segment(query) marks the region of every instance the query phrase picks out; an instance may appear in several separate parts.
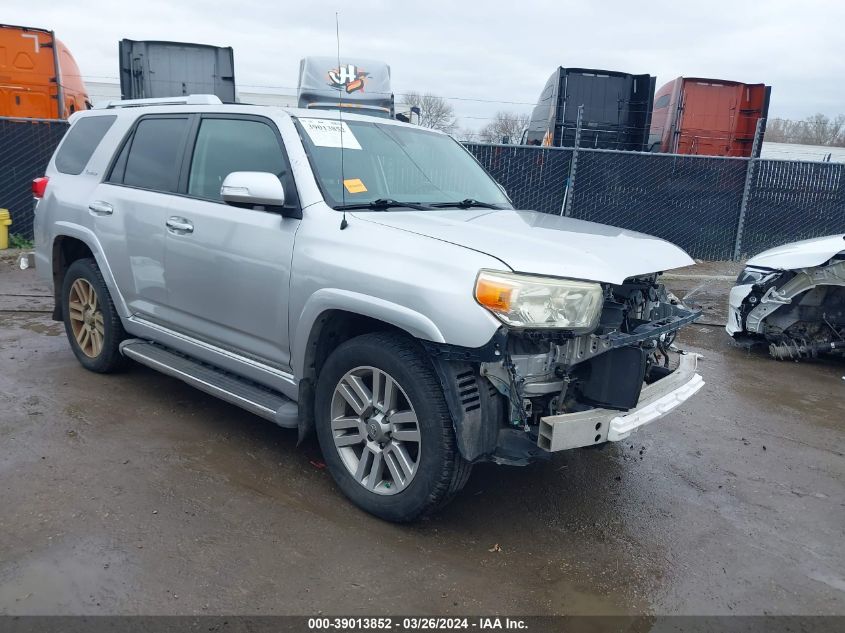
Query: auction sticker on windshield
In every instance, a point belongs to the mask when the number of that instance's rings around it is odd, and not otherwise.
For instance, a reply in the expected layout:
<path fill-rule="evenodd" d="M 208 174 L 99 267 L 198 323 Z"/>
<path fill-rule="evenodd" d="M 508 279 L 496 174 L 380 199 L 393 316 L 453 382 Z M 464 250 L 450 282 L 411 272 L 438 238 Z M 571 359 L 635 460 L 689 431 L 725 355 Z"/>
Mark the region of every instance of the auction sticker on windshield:
<path fill-rule="evenodd" d="M 362 179 L 355 178 L 351 179 L 345 179 L 343 183 L 348 192 L 353 193 L 360 193 L 369 191 L 361 180 Z"/>
<path fill-rule="evenodd" d="M 327 147 L 362 150 L 362 148 L 354 134 L 345 122 L 333 120 L 309 118 L 300 118 L 299 120 L 302 126 L 315 146 L 322 147 Z"/>

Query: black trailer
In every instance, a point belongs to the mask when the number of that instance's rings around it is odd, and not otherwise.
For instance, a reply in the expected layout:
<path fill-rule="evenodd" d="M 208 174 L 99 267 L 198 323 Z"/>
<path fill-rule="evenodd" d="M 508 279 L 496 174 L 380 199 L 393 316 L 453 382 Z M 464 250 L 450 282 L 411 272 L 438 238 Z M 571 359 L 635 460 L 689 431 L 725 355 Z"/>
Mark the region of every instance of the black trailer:
<path fill-rule="evenodd" d="M 120 80 L 122 99 L 163 98 L 194 94 L 214 94 L 224 102 L 235 103 L 236 97 L 233 51 L 232 47 L 217 47 L 203 44 L 159 41 L 136 41 L 125 39 L 119 42 Z"/>
<path fill-rule="evenodd" d="M 559 67 L 549 79 L 532 114 L 523 142 L 534 145 L 574 147 L 579 106 L 583 106 L 579 146 L 592 148 L 646 151 L 655 89 L 655 77 L 646 74 L 636 75 L 614 71 Z"/>

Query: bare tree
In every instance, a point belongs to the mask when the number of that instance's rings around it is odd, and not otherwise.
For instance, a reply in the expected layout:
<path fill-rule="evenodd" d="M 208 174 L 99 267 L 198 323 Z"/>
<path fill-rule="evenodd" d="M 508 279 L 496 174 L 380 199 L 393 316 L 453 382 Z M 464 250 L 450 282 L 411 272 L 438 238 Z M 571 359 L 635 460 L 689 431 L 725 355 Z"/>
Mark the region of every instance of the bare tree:
<path fill-rule="evenodd" d="M 796 142 L 795 137 L 795 132 L 796 122 L 786 119 L 775 118 L 767 120 L 764 141 L 783 143 L 792 143 Z"/>
<path fill-rule="evenodd" d="M 404 102 L 408 109 L 417 106 L 420 110 L 420 125 L 447 132 L 453 132 L 456 127 L 456 122 L 453 107 L 442 97 L 428 93 L 422 95 L 416 92 L 409 92 L 404 95 Z"/>
<path fill-rule="evenodd" d="M 806 128 L 806 143 L 817 145 L 833 145 L 840 139 L 845 125 L 845 115 L 840 115 L 833 120 L 820 112 L 804 120 Z"/>
<path fill-rule="evenodd" d="M 454 133 L 455 137 L 462 142 L 473 143 L 480 141 L 480 131 L 469 128 L 459 128 Z"/>
<path fill-rule="evenodd" d="M 525 114 L 521 114 L 510 112 L 501 111 L 496 114 L 494 119 L 482 128 L 480 134 L 483 141 L 491 143 L 501 143 L 505 138 L 510 143 L 519 143 L 523 131 L 527 126 L 529 122 L 529 116 Z"/>
<path fill-rule="evenodd" d="M 832 119 L 823 114 L 818 113 L 802 121 L 797 121 L 785 119 L 771 119 L 767 122 L 765 140 L 773 142 L 794 143 L 814 145 L 840 145 L 845 144 L 845 115 L 840 115 Z"/>

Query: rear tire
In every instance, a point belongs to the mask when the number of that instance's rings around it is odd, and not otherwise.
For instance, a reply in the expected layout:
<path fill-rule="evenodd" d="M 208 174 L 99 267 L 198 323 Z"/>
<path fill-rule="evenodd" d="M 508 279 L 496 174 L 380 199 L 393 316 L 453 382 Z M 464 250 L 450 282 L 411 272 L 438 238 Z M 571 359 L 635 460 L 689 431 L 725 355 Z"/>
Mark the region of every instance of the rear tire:
<path fill-rule="evenodd" d="M 409 522 L 434 512 L 447 503 L 466 483 L 472 467 L 458 452 L 451 418 L 440 383 L 429 359 L 418 342 L 407 336 L 389 331 L 359 336 L 340 345 L 328 358 L 319 375 L 316 391 L 316 431 L 326 464 L 339 487 L 359 507 L 381 518 L 396 522 Z"/>
<path fill-rule="evenodd" d="M 125 365 L 125 360 L 119 352 L 119 345 L 126 335 L 105 283 L 101 272 L 94 259 L 88 258 L 74 261 L 69 267 L 64 277 L 62 287 L 62 310 L 65 329 L 71 347 L 80 364 L 88 370 L 99 373 L 109 373 L 117 370 Z"/>

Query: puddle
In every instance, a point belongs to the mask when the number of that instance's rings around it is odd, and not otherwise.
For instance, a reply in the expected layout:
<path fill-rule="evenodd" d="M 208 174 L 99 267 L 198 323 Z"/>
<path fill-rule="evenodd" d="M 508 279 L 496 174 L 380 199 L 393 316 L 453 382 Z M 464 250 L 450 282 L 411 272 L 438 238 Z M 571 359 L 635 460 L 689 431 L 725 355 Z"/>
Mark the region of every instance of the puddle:
<path fill-rule="evenodd" d="M 118 611 L 121 601 L 121 594 L 127 590 L 125 581 L 126 557 L 103 542 L 85 541 L 72 544 L 65 544 L 49 547 L 36 557 L 23 559 L 0 566 L 0 614 L 11 615 L 99 614 Z"/>

